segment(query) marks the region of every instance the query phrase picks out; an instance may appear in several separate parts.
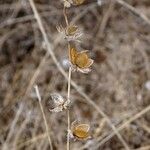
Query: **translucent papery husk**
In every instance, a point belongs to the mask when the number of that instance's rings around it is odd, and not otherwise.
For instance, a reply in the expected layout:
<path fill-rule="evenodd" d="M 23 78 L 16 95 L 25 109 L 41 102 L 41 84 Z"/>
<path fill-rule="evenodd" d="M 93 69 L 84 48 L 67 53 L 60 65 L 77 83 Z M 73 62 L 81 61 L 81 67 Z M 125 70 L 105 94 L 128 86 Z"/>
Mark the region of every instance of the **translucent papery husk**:
<path fill-rule="evenodd" d="M 86 74 L 90 72 L 91 72 L 91 68 L 81 68 L 77 67 L 77 71 L 81 72 L 82 73 Z"/>
<path fill-rule="evenodd" d="M 81 31 L 76 27 L 78 26 L 73 25 L 69 27 L 72 28 L 70 27 L 74 27 L 77 29 L 73 32 L 74 31 L 71 32 L 70 30 L 69 32 L 67 28 L 63 28 L 63 26 L 62 25 L 58 25 L 57 27 L 56 25 L 57 32 L 58 30 L 59 34 L 60 32 L 64 39 L 66 39 L 68 41 L 75 41 L 80 42 L 81 40 L 81 36 L 83 35 Z"/>
<path fill-rule="evenodd" d="M 66 100 L 64 104 L 63 103 L 63 108 L 65 109 L 69 109 L 68 108 L 70 104 L 70 100 Z"/>
<path fill-rule="evenodd" d="M 90 72 L 91 72 L 91 68 L 87 67 L 89 68 L 80 68 L 75 65 L 73 65 L 70 61 L 70 65 L 72 72 L 76 72 L 74 71 L 80 72 L 86 74 Z"/>
<path fill-rule="evenodd" d="M 51 97 L 56 107 L 57 107 L 64 104 L 65 99 L 58 93 L 55 93 L 51 94 Z"/>
<path fill-rule="evenodd" d="M 81 42 L 82 33 L 80 32 L 78 32 L 73 35 L 65 35 L 65 39 L 67 39 L 67 41 L 74 41 Z"/>
<path fill-rule="evenodd" d="M 71 5 L 73 4 L 73 1 L 71 0 L 63 0 L 64 6 L 64 7 L 68 8 L 72 6 Z"/>
<path fill-rule="evenodd" d="M 48 109 L 52 112 L 56 112 L 54 113 L 61 112 L 63 111 L 63 106 L 57 106 L 59 107 L 55 107 L 54 109 Z"/>

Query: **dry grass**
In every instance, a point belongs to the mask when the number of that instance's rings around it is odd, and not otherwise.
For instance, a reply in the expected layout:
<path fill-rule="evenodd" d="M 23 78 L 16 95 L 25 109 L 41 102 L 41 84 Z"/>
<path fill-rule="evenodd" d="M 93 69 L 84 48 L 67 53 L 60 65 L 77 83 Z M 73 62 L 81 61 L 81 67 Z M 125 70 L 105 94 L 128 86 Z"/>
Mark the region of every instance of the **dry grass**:
<path fill-rule="evenodd" d="M 125 4 L 122 0 L 108 1 L 102 1 L 102 5 L 98 6 L 96 2 L 88 1 L 83 5 L 69 9 L 68 14 L 69 22 L 73 22 L 78 25 L 84 30 L 83 43 L 76 46 L 85 49 L 90 49 L 91 56 L 95 61 L 92 71 L 89 75 L 82 75 L 79 73 L 72 74 L 71 89 L 71 99 L 73 107 L 70 111 L 71 122 L 76 119 L 80 119 L 90 123 L 91 127 L 92 139 L 85 141 L 70 141 L 71 150 L 82 149 L 98 150 L 103 149 L 120 150 L 124 148 L 120 140 L 116 138 L 115 133 L 112 129 L 113 125 L 116 131 L 121 135 L 127 145 L 131 149 L 144 150 L 148 150 L 150 146 L 149 140 L 150 136 L 150 90 L 146 85 L 150 80 L 150 26 L 149 22 L 150 14 L 150 4 L 149 0 L 142 0 L 138 1 L 128 0 Z M 63 7 L 60 1 L 51 0 L 34 0 L 43 24 L 46 35 L 41 34 L 41 30 L 34 17 L 29 1 L 5 0 L 0 1 L 0 90 L 0 128 L 0 146 L 3 150 L 12 149 L 37 149 L 41 150 L 50 149 L 45 130 L 45 126 L 39 105 L 36 99 L 36 94 L 34 88 L 34 83 L 39 86 L 42 99 L 42 104 L 49 128 L 53 147 L 55 149 L 66 149 L 66 143 L 67 125 L 66 112 L 55 114 L 48 111 L 51 106 L 49 104 L 51 92 L 57 92 L 65 96 L 67 95 L 67 75 L 68 67 L 65 62 L 67 58 L 67 44 L 56 30 L 56 26 L 60 23 L 65 24 L 62 11 Z"/>

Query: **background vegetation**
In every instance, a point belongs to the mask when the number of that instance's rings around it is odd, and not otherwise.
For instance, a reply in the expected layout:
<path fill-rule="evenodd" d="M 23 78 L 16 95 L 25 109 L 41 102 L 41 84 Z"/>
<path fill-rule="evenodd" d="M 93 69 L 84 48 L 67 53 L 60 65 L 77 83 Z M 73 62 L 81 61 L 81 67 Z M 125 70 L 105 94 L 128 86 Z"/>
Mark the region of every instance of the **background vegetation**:
<path fill-rule="evenodd" d="M 69 21 L 79 26 L 83 32 L 82 43 L 77 44 L 78 48 L 90 50 L 90 54 L 94 62 L 92 70 L 88 75 L 75 72 L 72 76 L 71 99 L 73 107 L 70 111 L 72 123 L 75 119 L 83 120 L 91 125 L 91 139 L 80 141 L 70 141 L 72 150 L 80 149 L 101 150 L 122 150 L 124 148 L 120 140 L 114 134 L 112 129 L 107 122 L 108 117 L 99 115 L 101 111 L 108 116 L 111 122 L 117 129 L 124 140 L 131 149 L 142 150 L 150 150 L 150 18 L 150 0 L 100 0 L 86 0 L 83 5 L 76 7 L 72 7 L 68 9 L 68 15 Z M 33 86 L 37 83 L 42 99 L 42 103 L 47 120 L 51 136 L 53 148 L 59 150 L 66 149 L 67 120 L 65 111 L 60 113 L 53 113 L 48 110 L 51 108 L 50 101 L 50 94 L 56 92 L 66 96 L 67 94 L 67 81 L 64 73 L 59 71 L 61 67 L 67 74 L 68 70 L 67 59 L 68 59 L 67 48 L 67 43 L 56 30 L 57 24 L 66 24 L 62 13 L 63 7 L 61 0 L 34 0 L 48 37 L 52 52 L 47 51 L 44 40 L 28 0 L 0 0 L 0 147 L 4 150 L 12 149 L 17 150 L 31 149 L 44 150 L 49 149 L 49 145 L 42 116 Z M 53 53 L 57 59 L 55 62 L 52 55 Z"/>

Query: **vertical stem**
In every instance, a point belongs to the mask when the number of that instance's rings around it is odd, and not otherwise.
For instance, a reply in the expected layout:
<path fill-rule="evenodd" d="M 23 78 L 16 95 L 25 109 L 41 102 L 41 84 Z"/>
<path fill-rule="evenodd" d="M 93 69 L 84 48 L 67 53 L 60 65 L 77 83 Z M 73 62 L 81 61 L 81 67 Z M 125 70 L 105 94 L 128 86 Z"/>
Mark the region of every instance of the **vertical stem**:
<path fill-rule="evenodd" d="M 66 24 L 67 28 L 69 25 L 68 20 L 66 12 L 66 9 L 64 5 L 63 12 Z"/>
<path fill-rule="evenodd" d="M 70 111 L 68 107 L 67 112 L 67 125 L 68 123 L 67 132 L 67 150 L 70 150 Z M 71 67 L 69 67 L 68 83 L 68 87 L 67 98 L 67 102 L 69 105 L 70 101 L 70 91 L 71 77 Z M 63 12 L 66 24 L 66 27 L 70 26 L 69 25 L 68 18 L 67 19 L 66 9 L 64 5 Z M 69 44 L 68 42 L 68 46 L 69 48 Z"/>
<path fill-rule="evenodd" d="M 48 125 L 45 114 L 43 108 L 41 101 L 41 97 L 39 91 L 37 84 L 35 87 L 36 94 L 39 102 L 40 107 L 43 117 L 46 129 L 46 131 L 49 143 L 50 147 L 51 150 L 53 150 L 51 138 L 50 138 Z"/>
<path fill-rule="evenodd" d="M 67 130 L 68 128 L 67 135 L 67 150 L 70 150 L 70 136 L 69 138 L 70 134 L 70 111 L 68 107 L 67 112 L 67 118 L 68 122 L 68 126 Z M 69 71 L 68 80 L 68 90 L 67 99 L 69 105 L 70 102 L 70 90 L 71 76 L 71 67 L 69 67 Z"/>

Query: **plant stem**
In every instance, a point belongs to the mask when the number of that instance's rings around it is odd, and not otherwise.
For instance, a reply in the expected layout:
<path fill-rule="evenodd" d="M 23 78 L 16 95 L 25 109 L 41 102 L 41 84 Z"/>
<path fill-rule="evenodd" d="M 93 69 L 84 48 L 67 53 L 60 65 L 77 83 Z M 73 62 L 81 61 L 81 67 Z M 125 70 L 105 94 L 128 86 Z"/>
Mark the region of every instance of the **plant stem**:
<path fill-rule="evenodd" d="M 64 5 L 63 12 L 66 24 L 67 28 L 69 26 L 68 19 L 66 12 L 66 9 Z"/>
<path fill-rule="evenodd" d="M 43 108 L 41 101 L 41 97 L 39 91 L 37 84 L 35 87 L 36 94 L 39 102 L 40 107 L 43 117 L 46 129 L 46 131 L 49 143 L 50 147 L 51 150 L 53 150 L 51 138 L 50 138 L 48 125 L 45 114 Z"/>
<path fill-rule="evenodd" d="M 70 150 L 70 111 L 68 106 L 67 113 L 67 125 L 68 123 L 67 132 L 67 150 Z M 67 98 L 67 102 L 69 106 L 70 103 L 70 92 L 71 78 L 71 67 L 69 67 L 68 82 L 68 87 Z M 63 12 L 66 24 L 66 27 L 70 26 L 69 25 L 68 18 L 66 13 L 66 9 L 64 5 Z M 69 41 L 68 43 L 68 48 L 70 48 Z"/>
<path fill-rule="evenodd" d="M 68 128 L 67 135 L 67 150 L 71 149 L 70 148 L 70 111 L 68 107 L 67 112 L 67 117 L 68 123 L 68 127 L 67 130 Z M 70 85 L 71 81 L 71 67 L 69 67 L 69 71 L 68 80 L 68 92 L 67 97 L 68 105 L 70 102 L 70 87 L 71 83 Z"/>

